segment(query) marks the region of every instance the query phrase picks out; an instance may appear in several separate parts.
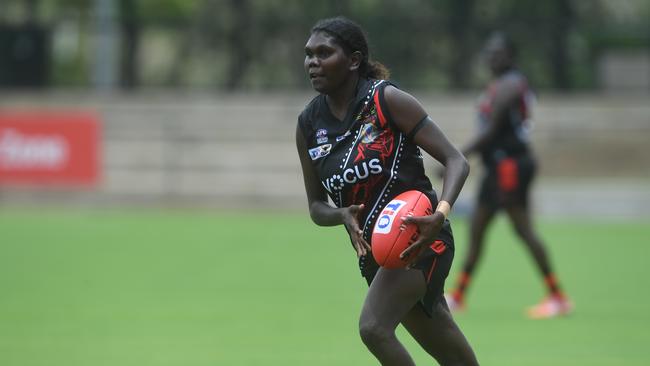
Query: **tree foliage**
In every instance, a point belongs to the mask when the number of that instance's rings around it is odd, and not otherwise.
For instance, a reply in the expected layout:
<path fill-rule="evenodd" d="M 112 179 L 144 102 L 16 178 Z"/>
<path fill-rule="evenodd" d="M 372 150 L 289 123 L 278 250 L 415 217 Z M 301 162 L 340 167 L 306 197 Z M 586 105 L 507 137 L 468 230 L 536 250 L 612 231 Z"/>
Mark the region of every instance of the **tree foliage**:
<path fill-rule="evenodd" d="M 193 86 L 198 79 L 205 85 L 229 90 L 306 87 L 302 62 L 302 50 L 310 28 L 318 19 L 338 15 L 345 15 L 361 24 L 368 33 L 372 57 L 389 66 L 396 82 L 414 87 L 464 89 L 481 84 L 480 49 L 489 32 L 497 29 L 509 33 L 520 47 L 520 64 L 537 86 L 561 89 L 594 86 L 594 66 L 599 49 L 621 45 L 647 49 L 649 42 L 650 5 L 644 0 L 617 1 L 613 0 L 550 0 L 544 1 L 522 0 L 340 0 L 326 1 L 280 0 L 113 0 L 115 25 L 119 29 L 120 49 L 120 84 L 130 88 L 150 85 Z M 56 31 L 61 20 L 77 16 L 81 32 L 92 33 L 96 0 L 2 0 L 3 6 L 11 14 L 36 13 L 39 20 Z M 161 51 L 170 60 L 155 77 L 145 73 L 161 56 L 148 51 L 151 39 L 166 38 L 167 48 Z M 86 42 L 83 47 L 93 47 L 92 42 Z M 65 85 L 65 76 L 58 81 Z"/>

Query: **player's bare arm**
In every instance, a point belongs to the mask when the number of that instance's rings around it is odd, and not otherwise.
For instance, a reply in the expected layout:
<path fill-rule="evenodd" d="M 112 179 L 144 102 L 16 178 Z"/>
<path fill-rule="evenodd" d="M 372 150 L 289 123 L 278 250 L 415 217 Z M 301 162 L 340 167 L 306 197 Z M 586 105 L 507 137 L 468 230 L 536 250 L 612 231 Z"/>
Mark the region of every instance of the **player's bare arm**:
<path fill-rule="evenodd" d="M 394 87 L 390 86 L 385 89 L 385 99 L 389 110 L 394 119 L 394 122 L 400 130 L 407 134 L 412 132 L 414 128 L 418 129 L 412 137 L 414 142 L 435 159 L 446 167 L 443 182 L 441 200 L 453 205 L 469 173 L 469 165 L 464 157 L 450 142 L 441 130 L 427 115 L 419 101 L 409 94 Z M 406 258 L 416 249 L 433 241 L 440 230 L 445 219 L 444 215 L 436 210 L 432 215 L 423 217 L 411 217 L 405 219 L 405 223 L 415 223 L 420 228 L 420 236 L 413 244 L 402 253 L 402 257 Z M 417 262 L 417 257 L 409 258 L 412 263 Z"/>

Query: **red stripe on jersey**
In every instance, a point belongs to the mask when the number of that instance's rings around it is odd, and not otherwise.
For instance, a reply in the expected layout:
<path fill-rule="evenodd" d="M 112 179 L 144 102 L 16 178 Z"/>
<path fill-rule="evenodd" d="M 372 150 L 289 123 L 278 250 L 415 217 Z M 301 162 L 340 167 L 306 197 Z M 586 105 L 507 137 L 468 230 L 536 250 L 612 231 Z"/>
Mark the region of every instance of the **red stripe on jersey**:
<path fill-rule="evenodd" d="M 385 127 L 386 123 L 386 119 L 382 111 L 379 100 L 379 91 L 377 90 L 374 94 L 374 100 L 377 112 L 379 118 L 380 124 L 382 128 Z"/>

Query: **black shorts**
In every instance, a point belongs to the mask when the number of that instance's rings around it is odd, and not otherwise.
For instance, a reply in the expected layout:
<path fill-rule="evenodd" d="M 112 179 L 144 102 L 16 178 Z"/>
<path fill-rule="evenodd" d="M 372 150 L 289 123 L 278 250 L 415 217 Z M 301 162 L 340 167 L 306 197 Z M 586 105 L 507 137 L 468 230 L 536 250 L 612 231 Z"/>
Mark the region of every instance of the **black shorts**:
<path fill-rule="evenodd" d="M 485 167 L 485 174 L 480 186 L 478 200 L 481 205 L 489 207 L 496 210 L 507 205 L 520 205 L 527 206 L 530 186 L 535 176 L 537 165 L 533 157 L 529 155 L 524 155 L 515 157 L 509 157 L 502 159 L 495 164 L 490 164 Z"/>
<path fill-rule="evenodd" d="M 425 253 L 422 258 L 416 263 L 413 270 L 421 270 L 427 285 L 427 290 L 424 297 L 418 302 L 426 314 L 431 318 L 434 307 L 438 302 L 443 301 L 444 284 L 451 267 L 455 250 L 453 236 L 449 222 L 447 219 L 436 241 L 430 246 L 425 248 Z M 359 258 L 359 266 L 362 275 L 366 280 L 369 286 L 377 273 L 379 266 L 370 253 Z"/>

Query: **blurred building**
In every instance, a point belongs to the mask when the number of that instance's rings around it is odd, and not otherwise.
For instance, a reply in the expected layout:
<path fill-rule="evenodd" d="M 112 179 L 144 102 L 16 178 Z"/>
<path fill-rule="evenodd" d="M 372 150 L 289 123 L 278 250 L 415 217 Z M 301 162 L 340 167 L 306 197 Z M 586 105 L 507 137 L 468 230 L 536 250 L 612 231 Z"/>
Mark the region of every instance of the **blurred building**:
<path fill-rule="evenodd" d="M 599 83 L 601 88 L 606 91 L 615 91 L 645 93 L 649 93 L 650 89 L 650 50 L 634 50 L 628 51 L 613 50 L 605 52 L 599 59 L 598 64 L 598 69 Z"/>

